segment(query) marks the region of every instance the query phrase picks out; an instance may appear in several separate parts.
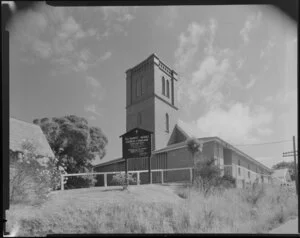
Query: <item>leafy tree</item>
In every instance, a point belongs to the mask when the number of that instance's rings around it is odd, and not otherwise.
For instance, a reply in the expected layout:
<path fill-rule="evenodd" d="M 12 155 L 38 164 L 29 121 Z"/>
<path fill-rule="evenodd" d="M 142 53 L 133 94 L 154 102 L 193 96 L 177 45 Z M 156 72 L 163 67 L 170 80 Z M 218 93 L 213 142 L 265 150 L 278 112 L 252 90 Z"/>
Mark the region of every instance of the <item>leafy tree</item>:
<path fill-rule="evenodd" d="M 196 161 L 197 157 L 195 156 L 198 155 L 201 151 L 202 153 L 203 144 L 196 138 L 193 137 L 187 140 L 188 151 L 189 150 L 191 152 L 194 166 L 194 171 L 192 180 L 194 184 L 195 177 Z"/>
<path fill-rule="evenodd" d="M 294 180 L 295 178 L 295 170 L 294 161 L 288 162 L 283 161 L 281 162 L 280 162 L 272 166 L 272 170 L 273 168 L 274 170 L 287 168 L 289 169 L 289 172 L 291 176 L 291 179 Z"/>
<path fill-rule="evenodd" d="M 90 171 L 92 167 L 92 162 L 95 158 L 95 155 L 98 154 L 101 160 L 105 155 L 105 147 L 108 142 L 107 138 L 100 128 L 96 127 L 90 127 L 86 119 L 84 118 L 73 115 L 67 115 L 69 116 L 59 117 L 36 119 L 32 123 L 39 125 L 44 133 L 55 155 L 58 159 L 58 166 L 62 166 L 66 168 L 66 173 L 77 173 Z M 91 185 L 91 179 L 84 179 L 77 177 L 70 177 L 65 188 L 78 187 L 82 187 L 87 185 Z"/>

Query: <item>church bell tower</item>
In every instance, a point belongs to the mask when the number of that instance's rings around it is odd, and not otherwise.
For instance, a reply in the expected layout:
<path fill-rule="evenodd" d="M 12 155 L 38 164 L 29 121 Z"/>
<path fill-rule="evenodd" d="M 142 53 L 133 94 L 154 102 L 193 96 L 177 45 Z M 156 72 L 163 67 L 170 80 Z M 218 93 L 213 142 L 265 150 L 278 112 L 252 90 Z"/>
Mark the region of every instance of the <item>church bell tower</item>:
<path fill-rule="evenodd" d="M 137 127 L 154 132 L 153 133 L 152 142 L 153 150 L 157 150 L 166 147 L 177 120 L 178 116 L 177 99 L 177 87 L 178 77 L 177 73 L 160 60 L 156 54 L 152 54 L 148 58 L 132 68 L 126 71 L 126 132 Z"/>

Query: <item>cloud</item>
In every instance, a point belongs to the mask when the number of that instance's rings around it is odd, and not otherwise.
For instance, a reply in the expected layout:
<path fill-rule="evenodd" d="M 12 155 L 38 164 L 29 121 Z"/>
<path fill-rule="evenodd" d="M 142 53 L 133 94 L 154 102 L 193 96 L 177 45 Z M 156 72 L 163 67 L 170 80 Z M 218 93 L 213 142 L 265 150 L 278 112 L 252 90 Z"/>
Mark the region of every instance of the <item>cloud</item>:
<path fill-rule="evenodd" d="M 262 49 L 260 53 L 260 59 L 264 58 L 271 50 L 276 44 L 275 43 L 273 40 L 269 40 L 265 48 Z"/>
<path fill-rule="evenodd" d="M 100 80 L 95 79 L 95 78 L 90 76 L 86 76 L 86 79 L 87 87 L 90 88 L 91 92 L 91 96 L 92 98 L 96 98 L 99 101 L 103 100 L 103 99 L 105 96 L 105 92 L 104 88 L 99 81 Z"/>
<path fill-rule="evenodd" d="M 208 28 L 210 33 L 208 39 L 206 40 L 207 44 L 207 47 L 204 48 L 204 52 L 208 55 L 213 55 L 215 53 L 213 45 L 215 37 L 218 24 L 216 20 L 212 18 L 209 21 L 209 23 Z"/>
<path fill-rule="evenodd" d="M 253 87 L 257 80 L 257 78 L 252 75 L 250 77 L 250 81 L 247 83 L 246 88 L 247 89 L 249 89 Z"/>
<path fill-rule="evenodd" d="M 45 59 L 50 57 L 52 54 L 52 50 L 51 45 L 47 42 L 42 41 L 38 39 L 36 39 L 33 43 L 33 48 L 35 52 L 36 52 L 39 57 L 40 55 L 40 57 Z"/>
<path fill-rule="evenodd" d="M 184 101 L 185 105 L 184 110 L 188 110 L 194 104 L 200 102 L 205 102 L 208 107 L 215 107 L 222 103 L 231 93 L 232 88 L 236 86 L 240 87 L 235 73 L 232 69 L 231 63 L 232 59 L 235 55 L 234 51 L 228 48 L 218 48 L 214 43 L 218 28 L 218 23 L 216 19 L 212 18 L 207 22 L 207 25 L 201 25 L 195 22 L 189 24 L 186 32 L 181 33 L 178 39 L 179 45 L 175 53 L 175 67 L 182 76 L 178 86 L 179 88 L 177 92 L 179 104 Z M 204 49 L 204 55 L 199 49 Z M 205 45 L 200 47 L 203 42 Z M 192 68 L 196 65 L 195 69 Z"/>
<path fill-rule="evenodd" d="M 194 122 L 190 123 L 185 123 L 191 125 L 189 130 L 194 132 L 195 136 L 201 137 L 212 136 L 218 136 L 226 140 L 236 144 L 247 143 L 252 143 L 260 141 L 254 134 L 258 127 L 262 131 L 268 124 L 272 122 L 273 114 L 261 107 L 254 110 L 250 110 L 249 106 L 236 102 L 229 106 L 228 106 L 227 110 L 219 107 L 213 109 L 209 111 L 204 115 L 200 117 Z"/>
<path fill-rule="evenodd" d="M 248 44 L 250 40 L 249 35 L 251 31 L 252 30 L 258 27 L 260 24 L 262 16 L 262 14 L 261 12 L 257 12 L 259 13 L 249 15 L 247 18 L 245 23 L 243 27 L 240 31 L 240 34 L 243 40 L 244 44 Z"/>
<path fill-rule="evenodd" d="M 101 12 L 102 10 L 104 20 L 109 21 L 115 20 L 121 22 L 128 22 L 132 21 L 135 17 L 133 15 L 136 11 L 137 7 L 124 7 L 119 6 L 117 7 L 101 7 Z"/>
<path fill-rule="evenodd" d="M 175 21 L 179 16 L 179 10 L 177 6 L 166 6 L 162 7 L 162 14 L 158 17 L 156 18 L 155 23 L 156 25 L 161 26 L 163 25 L 164 26 L 171 28 L 174 26 Z"/>
<path fill-rule="evenodd" d="M 112 53 L 108 51 L 109 52 L 107 52 L 99 58 L 101 59 L 99 60 L 103 61 L 107 60 L 111 57 Z"/>
<path fill-rule="evenodd" d="M 87 112 L 93 113 L 94 114 L 98 116 L 102 116 L 102 114 L 100 112 L 99 113 L 95 104 L 92 104 L 84 106 L 84 110 Z"/>
<path fill-rule="evenodd" d="M 179 37 L 179 46 L 175 52 L 175 56 L 176 60 L 175 68 L 180 71 L 184 71 L 190 62 L 192 62 L 194 56 L 197 52 L 199 47 L 199 43 L 201 39 L 205 32 L 205 27 L 195 22 L 193 22 L 189 24 L 189 25 L 186 33 L 181 33 Z"/>
<path fill-rule="evenodd" d="M 97 88 L 101 86 L 99 85 L 101 85 L 99 81 L 94 78 L 90 76 L 87 76 L 86 79 L 87 85 L 93 87 L 93 88 Z"/>
<path fill-rule="evenodd" d="M 257 133 L 261 136 L 268 136 L 272 134 L 274 132 L 269 128 L 257 128 Z"/>
<path fill-rule="evenodd" d="M 246 59 L 238 59 L 236 62 L 236 67 L 238 70 L 242 68 L 244 64 L 245 60 Z"/>

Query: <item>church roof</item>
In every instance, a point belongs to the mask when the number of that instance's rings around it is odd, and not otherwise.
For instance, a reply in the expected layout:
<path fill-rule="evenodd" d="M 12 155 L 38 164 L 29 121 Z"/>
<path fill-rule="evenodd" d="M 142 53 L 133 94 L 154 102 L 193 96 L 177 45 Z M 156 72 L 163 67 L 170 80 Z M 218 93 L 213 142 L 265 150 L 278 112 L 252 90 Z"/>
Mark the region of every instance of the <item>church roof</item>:
<path fill-rule="evenodd" d="M 18 152 L 24 152 L 23 144 L 26 140 L 27 141 L 31 142 L 35 147 L 36 151 L 34 152 L 38 155 L 48 157 L 54 157 L 54 154 L 50 147 L 50 146 L 43 132 L 40 127 L 40 126 L 12 118 L 10 118 L 9 133 L 9 147 L 11 151 Z"/>

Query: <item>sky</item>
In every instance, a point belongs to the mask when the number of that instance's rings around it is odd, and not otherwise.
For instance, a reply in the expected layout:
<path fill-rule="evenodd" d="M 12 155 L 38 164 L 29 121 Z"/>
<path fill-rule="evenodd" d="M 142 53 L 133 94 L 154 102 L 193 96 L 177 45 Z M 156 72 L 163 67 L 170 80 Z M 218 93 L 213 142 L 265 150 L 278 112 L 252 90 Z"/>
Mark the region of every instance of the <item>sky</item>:
<path fill-rule="evenodd" d="M 16 15 L 8 28 L 10 33 L 10 116 L 31 123 L 35 118 L 58 117 L 72 114 L 88 119 L 89 125 L 100 127 L 108 138 L 107 155 L 101 160 L 106 161 L 121 157 L 122 145 L 119 136 L 126 132 L 126 123 L 125 98 L 126 94 L 125 71 L 134 66 L 154 53 L 179 74 L 178 90 L 179 110 L 179 123 L 187 130 L 193 131 L 196 137 L 217 136 L 230 143 L 269 167 L 281 161 L 290 161 L 294 158 L 283 158 L 281 153 L 293 150 L 292 137 L 297 135 L 297 47 L 298 41 L 296 24 L 283 13 L 269 6 L 260 5 L 196 6 L 147 6 L 125 7 L 52 7 L 42 3 L 38 7 Z M 281 143 L 256 145 L 260 143 L 286 141 Z"/>

